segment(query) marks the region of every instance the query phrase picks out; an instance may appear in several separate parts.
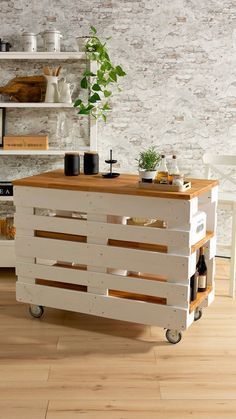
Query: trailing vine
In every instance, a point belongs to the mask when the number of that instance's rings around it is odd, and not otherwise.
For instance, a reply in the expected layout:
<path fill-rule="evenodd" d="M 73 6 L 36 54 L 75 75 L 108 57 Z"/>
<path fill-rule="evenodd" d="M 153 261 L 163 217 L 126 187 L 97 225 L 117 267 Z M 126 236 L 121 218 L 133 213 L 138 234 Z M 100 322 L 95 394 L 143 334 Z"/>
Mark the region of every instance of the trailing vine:
<path fill-rule="evenodd" d="M 91 26 L 90 31 L 90 35 L 85 45 L 85 51 L 87 59 L 91 61 L 96 61 L 98 70 L 95 74 L 89 70 L 84 71 L 80 84 L 81 89 L 88 91 L 88 100 L 84 101 L 82 97 L 79 96 L 74 103 L 74 107 L 78 109 L 78 115 L 91 115 L 97 119 L 101 117 L 106 123 L 107 118 L 107 114 L 111 109 L 109 99 L 113 94 L 112 89 L 114 84 L 117 84 L 120 77 L 124 77 L 126 74 L 121 66 L 113 64 L 108 53 L 106 41 L 104 44 L 98 37 L 96 28 Z M 121 91 L 120 87 L 118 85 L 118 91 Z"/>

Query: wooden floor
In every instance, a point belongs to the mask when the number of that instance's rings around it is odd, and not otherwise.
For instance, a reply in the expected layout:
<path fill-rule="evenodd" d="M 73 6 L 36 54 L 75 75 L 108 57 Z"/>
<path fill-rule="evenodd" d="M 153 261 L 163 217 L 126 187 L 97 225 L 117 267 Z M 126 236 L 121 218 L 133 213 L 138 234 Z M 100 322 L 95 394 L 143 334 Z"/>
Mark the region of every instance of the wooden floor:
<path fill-rule="evenodd" d="M 165 419 L 174 418 L 179 419 L 192 418 L 221 419 L 236 418 L 236 302 L 226 296 L 229 271 L 226 261 L 219 260 L 217 264 L 217 297 L 213 305 L 204 311 L 203 318 L 186 331 L 181 342 L 177 345 L 171 345 L 166 342 L 163 329 L 155 327 L 149 327 L 73 313 L 47 309 L 44 318 L 39 320 L 33 319 L 28 315 L 28 307 L 15 301 L 15 279 L 11 271 L 1 270 L 0 285 L 0 419 L 69 419 L 84 418 L 108 419 L 145 418 Z"/>

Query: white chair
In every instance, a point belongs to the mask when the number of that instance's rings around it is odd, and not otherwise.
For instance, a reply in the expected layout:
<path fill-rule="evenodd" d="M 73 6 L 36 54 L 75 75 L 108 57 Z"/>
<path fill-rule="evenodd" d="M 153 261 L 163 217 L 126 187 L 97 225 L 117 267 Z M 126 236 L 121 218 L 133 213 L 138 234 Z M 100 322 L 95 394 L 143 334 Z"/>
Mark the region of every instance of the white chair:
<path fill-rule="evenodd" d="M 219 195 L 218 207 L 223 209 L 232 210 L 232 224 L 231 241 L 231 245 L 227 246 L 224 245 L 222 246 L 230 248 L 230 276 L 229 295 L 234 298 L 235 296 L 235 284 L 236 262 L 236 155 L 215 155 L 210 153 L 206 153 L 203 157 L 203 161 L 205 165 L 206 170 L 205 175 L 206 178 L 212 178 L 210 177 L 218 178 L 220 182 Z M 219 247 L 223 245 L 218 244 Z"/>

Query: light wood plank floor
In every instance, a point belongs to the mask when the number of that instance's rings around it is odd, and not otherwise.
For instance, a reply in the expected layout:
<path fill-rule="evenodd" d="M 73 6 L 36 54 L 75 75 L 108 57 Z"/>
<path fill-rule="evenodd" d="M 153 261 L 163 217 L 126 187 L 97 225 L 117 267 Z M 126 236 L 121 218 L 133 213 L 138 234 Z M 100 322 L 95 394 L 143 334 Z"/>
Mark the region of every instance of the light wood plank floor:
<path fill-rule="evenodd" d="M 166 342 L 163 329 L 153 327 L 149 327 L 56 310 L 47 309 L 44 318 L 39 320 L 33 319 L 28 315 L 28 306 L 15 302 L 15 278 L 12 272 L 5 270 L 0 271 L 0 419 L 75 419 L 80 418 L 113 419 L 146 418 L 165 419 L 174 418 L 179 419 L 192 418 L 221 419 L 236 418 L 236 302 L 226 296 L 228 282 L 229 268 L 226 261 L 220 260 L 217 263 L 217 297 L 213 305 L 204 311 L 203 318 L 184 333 L 183 340 L 177 345 L 171 345 Z"/>

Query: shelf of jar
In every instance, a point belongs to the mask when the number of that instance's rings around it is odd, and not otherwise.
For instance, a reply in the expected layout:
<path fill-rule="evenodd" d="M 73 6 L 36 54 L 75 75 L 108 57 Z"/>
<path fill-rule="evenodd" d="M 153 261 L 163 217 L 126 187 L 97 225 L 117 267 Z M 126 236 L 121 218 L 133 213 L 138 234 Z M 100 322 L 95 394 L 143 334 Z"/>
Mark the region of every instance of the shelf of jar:
<path fill-rule="evenodd" d="M 91 150 L 90 149 L 89 145 L 85 147 L 81 147 L 80 146 L 78 150 L 66 150 L 68 149 L 60 150 L 55 150 L 51 149 L 47 150 L 3 150 L 5 149 L 0 150 L 0 156 L 6 155 L 10 156 L 11 155 L 19 155 L 26 156 L 30 155 L 45 156 L 63 156 L 67 152 L 74 152 L 83 154 L 83 152 Z"/>
<path fill-rule="evenodd" d="M 28 60 L 86 60 L 86 54 L 83 52 L 30 52 L 16 51 L 13 51 L 9 52 L 0 52 L 0 60 L 4 60 L 8 59 L 13 60 L 23 60 L 21 59 Z"/>
<path fill-rule="evenodd" d="M 73 104 L 63 103 L 58 103 L 40 102 L 29 102 L 25 103 L 21 102 L 0 102 L 0 108 L 73 108 Z"/>

